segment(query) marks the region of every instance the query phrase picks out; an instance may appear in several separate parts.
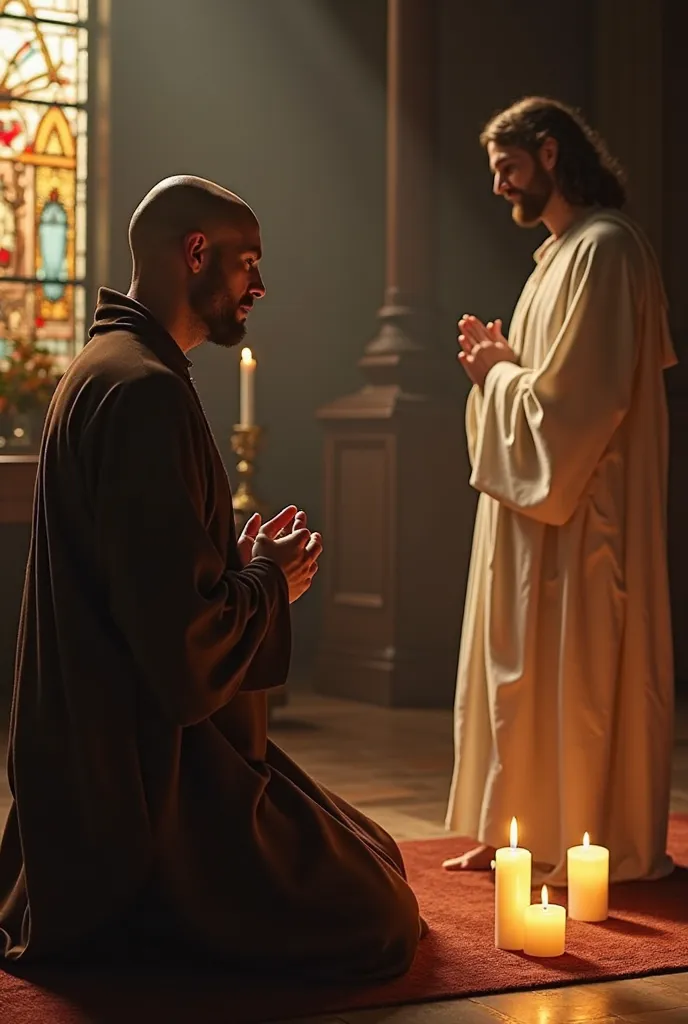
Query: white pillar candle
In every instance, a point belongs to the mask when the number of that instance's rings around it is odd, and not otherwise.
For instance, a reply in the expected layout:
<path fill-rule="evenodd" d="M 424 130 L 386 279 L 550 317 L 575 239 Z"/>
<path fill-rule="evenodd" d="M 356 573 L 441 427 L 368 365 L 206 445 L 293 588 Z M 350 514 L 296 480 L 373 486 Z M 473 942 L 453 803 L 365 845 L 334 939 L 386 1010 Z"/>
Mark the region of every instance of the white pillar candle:
<path fill-rule="evenodd" d="M 254 409 L 255 390 L 254 392 L 256 362 L 249 348 L 244 348 L 241 353 L 240 370 L 240 426 L 245 428 L 254 426 L 255 408 Z"/>
<path fill-rule="evenodd" d="M 609 850 L 605 847 L 590 844 L 589 834 L 585 833 L 583 845 L 570 848 L 567 853 L 568 897 L 568 914 L 571 919 L 588 922 L 602 922 L 608 918 L 609 871 Z"/>
<path fill-rule="evenodd" d="M 529 956 L 547 958 L 560 956 L 565 952 L 566 932 L 566 912 L 563 906 L 549 904 L 547 887 L 543 886 L 540 904 L 533 904 L 527 908 L 524 917 L 524 944 L 523 951 Z"/>
<path fill-rule="evenodd" d="M 516 818 L 511 821 L 510 838 L 510 846 L 498 849 L 495 856 L 495 947 L 507 950 L 522 950 L 524 938 L 524 914 L 530 903 L 532 866 L 532 857 L 530 851 L 518 847 L 518 830 Z"/>

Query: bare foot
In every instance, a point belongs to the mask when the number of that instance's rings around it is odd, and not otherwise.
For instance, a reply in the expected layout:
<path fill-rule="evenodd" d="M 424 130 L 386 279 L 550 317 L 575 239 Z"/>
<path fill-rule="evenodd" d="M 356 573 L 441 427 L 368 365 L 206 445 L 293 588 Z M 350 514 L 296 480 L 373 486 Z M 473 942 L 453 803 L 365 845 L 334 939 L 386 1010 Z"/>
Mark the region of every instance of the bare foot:
<path fill-rule="evenodd" d="M 495 848 L 483 845 L 479 845 L 465 854 L 455 858 L 449 859 L 443 862 L 442 866 L 445 870 L 454 871 L 487 871 L 491 869 L 496 853 Z"/>

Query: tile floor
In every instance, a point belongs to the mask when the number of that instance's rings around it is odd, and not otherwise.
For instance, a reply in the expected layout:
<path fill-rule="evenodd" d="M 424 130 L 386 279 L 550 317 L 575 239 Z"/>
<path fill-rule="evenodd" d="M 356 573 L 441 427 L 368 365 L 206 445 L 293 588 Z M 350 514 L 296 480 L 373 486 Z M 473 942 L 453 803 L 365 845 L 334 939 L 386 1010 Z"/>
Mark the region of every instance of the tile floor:
<path fill-rule="evenodd" d="M 444 835 L 443 820 L 453 755 L 452 746 L 451 712 L 390 710 L 324 698 L 297 691 L 286 706 L 274 711 L 272 737 L 313 776 L 373 816 L 399 840 Z M 385 1009 L 347 1013 L 337 1017 L 310 1018 L 310 1024 L 488 1024 L 617 1024 L 688 1024 L 688 972 L 639 980 L 597 984 Z M 673 810 L 688 812 L 688 705 L 678 713 L 674 765 Z M 0 825 L 4 820 L 10 798 L 5 775 L 0 773 Z"/>

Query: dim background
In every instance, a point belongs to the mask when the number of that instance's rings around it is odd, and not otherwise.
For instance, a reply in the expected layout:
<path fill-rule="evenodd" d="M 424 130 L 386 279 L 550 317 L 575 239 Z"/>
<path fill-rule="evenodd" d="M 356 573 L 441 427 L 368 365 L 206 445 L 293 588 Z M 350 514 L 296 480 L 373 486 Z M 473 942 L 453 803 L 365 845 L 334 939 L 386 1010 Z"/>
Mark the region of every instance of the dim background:
<path fill-rule="evenodd" d="M 291 501 L 304 508 L 317 529 L 323 509 L 321 431 L 314 415 L 320 406 L 361 386 L 356 363 L 375 330 L 384 276 L 386 0 L 195 0 L 192 18 L 185 0 L 113 0 L 111 16 L 111 117 L 109 125 L 108 286 L 126 290 L 130 279 L 127 222 L 138 201 L 157 180 L 174 173 L 190 173 L 210 178 L 239 193 L 256 211 L 262 223 L 267 296 L 252 315 L 247 340 L 257 356 L 257 418 L 267 433 L 256 486 L 274 510 Z M 553 94 L 595 116 L 599 70 L 595 63 L 592 0 L 556 5 L 544 0 L 493 0 L 486 18 L 484 5 L 439 0 L 439 59 L 436 71 L 438 154 L 433 271 L 440 326 L 436 341 L 446 355 L 448 373 L 457 374 L 457 402 L 466 392 L 455 358 L 456 319 L 465 311 L 508 321 L 541 233 L 514 229 L 506 206 L 491 196 L 491 179 L 477 138 L 483 123 L 497 109 L 528 93 Z M 659 195 L 662 255 L 678 349 L 684 351 L 687 316 L 684 245 L 687 203 L 682 175 L 687 162 L 684 99 L 687 93 L 679 22 L 683 4 L 663 3 L 664 118 L 655 141 L 636 140 L 662 167 Z M 673 589 L 678 675 L 688 679 L 688 646 L 680 623 L 688 603 L 683 532 L 685 439 L 683 370 L 670 374 L 675 433 L 671 492 Z M 195 379 L 231 476 L 235 473 L 229 438 L 238 412 L 238 354 L 206 346 L 193 354 Z M 2 646 L 12 645 L 28 535 L 24 526 L 2 527 L 3 595 Z M 319 583 L 295 609 L 295 675 L 307 678 L 320 635 Z M 438 510 L 450 529 L 453 510 Z M 456 607 L 457 633 L 463 608 Z M 466 573 L 465 564 L 447 570 Z"/>

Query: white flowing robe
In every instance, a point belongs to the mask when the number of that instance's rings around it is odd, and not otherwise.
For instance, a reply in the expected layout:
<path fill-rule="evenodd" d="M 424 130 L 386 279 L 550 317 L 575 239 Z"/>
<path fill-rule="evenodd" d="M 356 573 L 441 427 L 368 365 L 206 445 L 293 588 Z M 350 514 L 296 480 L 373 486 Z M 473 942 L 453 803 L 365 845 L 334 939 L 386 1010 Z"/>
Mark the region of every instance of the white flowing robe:
<path fill-rule="evenodd" d="M 483 392 L 474 387 L 467 403 L 467 432 L 473 485 L 480 493 L 476 520 L 460 651 L 455 712 L 455 760 L 446 827 L 491 846 L 507 845 L 511 817 L 518 817 L 521 843 L 534 853 L 534 882 L 565 883 L 567 847 L 582 843 L 584 833 L 609 848 L 611 881 L 663 876 L 673 866 L 665 852 L 670 796 L 674 683 L 666 547 L 667 414 L 663 370 L 676 362 L 667 325 L 665 296 L 654 254 L 638 228 L 620 213 L 596 209 L 558 239 L 549 239 L 535 255 L 536 265 L 514 312 L 509 338 L 521 365 L 502 362 L 489 372 Z"/>

